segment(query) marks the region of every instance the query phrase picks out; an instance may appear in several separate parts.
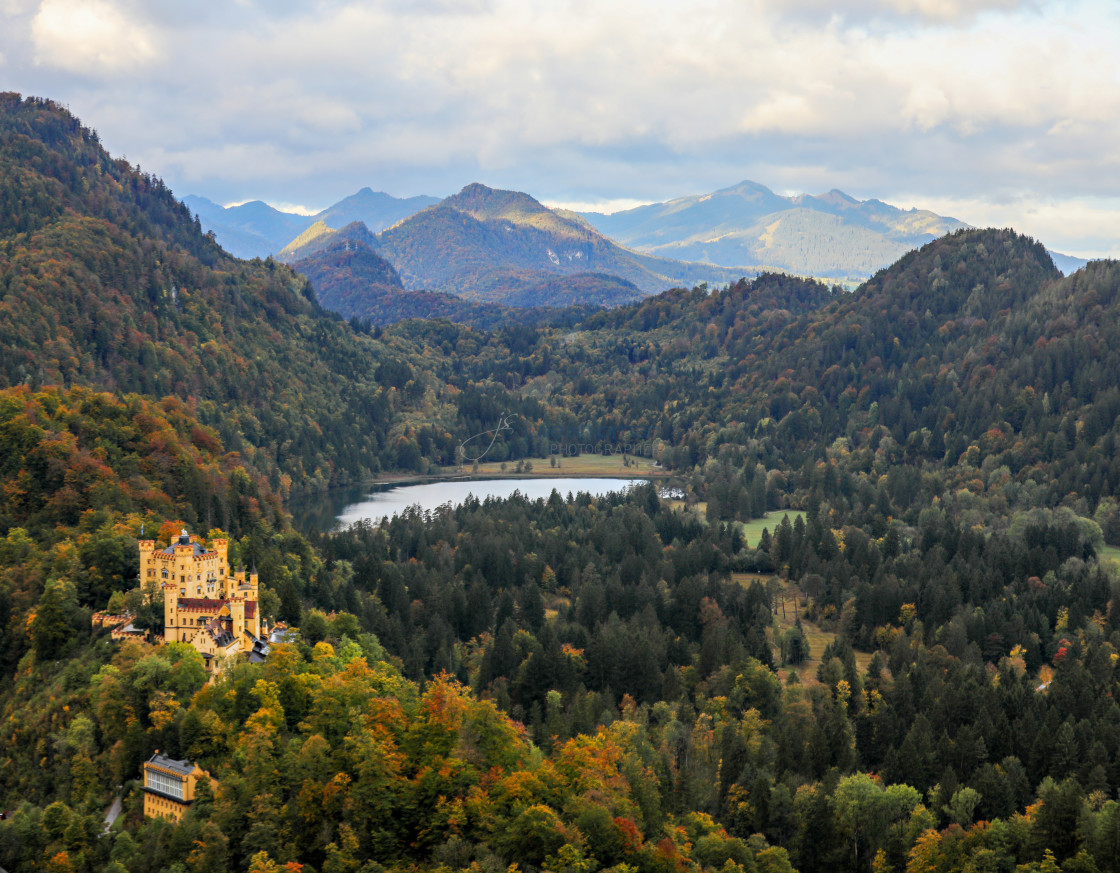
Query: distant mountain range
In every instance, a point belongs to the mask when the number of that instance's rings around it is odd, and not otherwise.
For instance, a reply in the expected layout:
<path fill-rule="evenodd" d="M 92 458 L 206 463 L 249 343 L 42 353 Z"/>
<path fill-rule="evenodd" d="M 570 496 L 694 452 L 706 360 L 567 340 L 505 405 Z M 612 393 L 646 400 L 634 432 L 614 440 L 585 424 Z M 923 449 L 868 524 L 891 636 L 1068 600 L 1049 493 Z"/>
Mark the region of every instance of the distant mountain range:
<path fill-rule="evenodd" d="M 757 269 L 773 269 L 825 279 L 860 281 L 936 237 L 970 226 L 961 220 L 918 209 L 901 209 L 876 199 L 861 201 L 835 189 L 820 195 L 780 196 L 759 183 L 748 181 L 708 194 L 690 196 L 610 214 L 583 212 L 579 216 L 599 231 L 627 247 L 665 257 L 728 266 L 748 265 Z M 1051 252 L 1057 266 L 1066 273 L 1087 263 L 1082 259 Z"/>
<path fill-rule="evenodd" d="M 376 233 L 424 208 L 439 202 L 438 197 L 418 196 L 401 199 L 366 187 L 315 215 L 303 215 L 281 211 L 261 201 L 254 201 L 231 207 L 223 207 L 203 197 L 189 195 L 182 200 L 199 218 L 205 230 L 213 231 L 219 243 L 230 253 L 242 258 L 265 257 L 279 252 L 318 221 L 331 228 L 338 228 L 358 220 Z"/>
<path fill-rule="evenodd" d="M 342 241 L 360 244 L 382 257 L 398 271 L 405 290 L 451 293 L 470 301 L 523 308 L 618 305 L 676 286 L 729 283 L 752 271 L 704 264 L 691 264 L 630 251 L 610 241 L 576 216 L 560 215 L 524 193 L 492 189 L 476 183 L 374 235 L 360 222 L 333 229 L 327 220 L 317 220 L 278 253 L 278 259 L 295 265 Z"/>
<path fill-rule="evenodd" d="M 676 286 L 691 286 L 701 282 L 728 283 L 742 277 L 744 270 L 689 263 L 637 253 L 616 244 L 585 223 L 550 210 L 525 193 L 492 189 L 476 183 L 436 205 L 413 215 L 379 235 L 379 250 L 399 271 L 406 287 L 446 291 L 472 299 L 521 305 L 594 302 L 611 305 L 632 300 Z M 584 293 L 564 295 L 559 302 L 555 297 L 574 281 L 588 292 L 597 284 L 608 296 L 589 301 Z M 568 277 L 558 287 L 557 276 Z"/>
<path fill-rule="evenodd" d="M 403 292 L 431 291 L 472 301 L 520 308 L 617 305 L 676 286 L 724 284 L 765 271 L 781 271 L 854 285 L 930 240 L 969 225 L 957 219 L 918 209 L 901 209 L 875 199 L 860 201 L 836 189 L 821 195 L 782 196 L 757 183 L 745 181 L 730 188 L 609 214 L 549 209 L 525 193 L 492 189 L 476 182 L 444 200 L 423 196 L 401 199 L 366 188 L 313 216 L 289 214 L 257 201 L 226 209 L 194 195 L 184 201 L 227 250 L 244 258 L 272 254 L 289 263 L 301 262 L 345 240 L 380 256 L 396 271 L 403 287 L 393 291 L 392 313 L 412 310 L 394 297 Z M 375 301 L 386 302 L 386 288 L 371 288 L 368 305 L 359 301 L 358 270 L 345 276 L 347 310 L 381 323 Z M 1085 261 L 1052 252 L 1056 265 L 1067 274 Z M 442 298 L 425 302 L 418 311 L 461 311 Z M 332 259 L 317 265 L 316 285 L 323 284 Z M 469 319 L 489 322 L 496 313 L 470 311 Z"/>
<path fill-rule="evenodd" d="M 583 213 L 582 218 L 603 233 L 629 247 L 661 256 L 730 266 L 744 264 L 825 278 L 858 280 L 897 260 L 902 254 L 948 232 L 968 226 L 964 222 L 921 209 L 903 210 L 877 200 L 859 201 L 836 189 L 821 195 L 780 196 L 759 183 L 747 181 L 709 194 L 691 196 L 611 214 Z"/>

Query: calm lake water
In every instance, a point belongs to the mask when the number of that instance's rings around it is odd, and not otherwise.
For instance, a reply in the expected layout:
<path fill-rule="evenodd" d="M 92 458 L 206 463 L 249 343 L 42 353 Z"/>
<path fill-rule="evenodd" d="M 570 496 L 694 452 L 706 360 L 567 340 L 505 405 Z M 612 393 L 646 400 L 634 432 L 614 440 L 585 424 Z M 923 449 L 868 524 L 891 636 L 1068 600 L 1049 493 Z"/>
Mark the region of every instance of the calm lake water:
<path fill-rule="evenodd" d="M 643 479 L 555 477 L 541 478 L 454 480 L 358 491 L 348 490 L 301 500 L 290 507 L 298 527 L 327 530 L 365 519 L 377 521 L 384 517 L 398 514 L 411 505 L 419 505 L 424 512 L 448 503 L 459 506 L 470 494 L 483 501 L 488 497 L 505 498 L 517 491 L 531 499 L 546 498 L 555 490 L 565 499 L 582 491 L 598 496 L 609 492 L 625 490 Z"/>

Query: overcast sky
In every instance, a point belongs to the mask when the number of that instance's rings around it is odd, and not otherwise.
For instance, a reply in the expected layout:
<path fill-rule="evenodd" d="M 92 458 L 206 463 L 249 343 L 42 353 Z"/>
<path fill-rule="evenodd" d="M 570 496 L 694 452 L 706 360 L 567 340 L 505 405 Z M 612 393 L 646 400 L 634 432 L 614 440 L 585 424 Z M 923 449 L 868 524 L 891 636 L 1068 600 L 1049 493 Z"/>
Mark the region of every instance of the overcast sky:
<path fill-rule="evenodd" d="M 707 192 L 750 178 L 784 194 L 842 189 L 853 196 L 933 209 L 976 225 L 1014 226 L 1058 250 L 1085 256 L 1120 256 L 1120 3 L 999 0 L 866 0 L 837 4 L 816 0 L 461 0 L 387 0 L 380 2 L 265 0 L 0 0 L 0 88 L 57 99 L 98 132 L 109 150 L 164 178 L 178 195 L 199 194 L 224 204 L 259 198 L 283 207 L 322 208 L 366 185 L 396 195 L 449 195 L 471 181 L 526 191 L 544 202 L 608 208 Z"/>

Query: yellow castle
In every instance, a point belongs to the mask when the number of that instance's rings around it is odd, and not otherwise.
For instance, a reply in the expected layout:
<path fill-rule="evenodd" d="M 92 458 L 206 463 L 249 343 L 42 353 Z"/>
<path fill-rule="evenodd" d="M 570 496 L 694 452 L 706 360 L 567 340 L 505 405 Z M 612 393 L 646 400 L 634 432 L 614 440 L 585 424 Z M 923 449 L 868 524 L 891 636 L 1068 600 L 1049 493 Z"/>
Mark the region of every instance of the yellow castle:
<path fill-rule="evenodd" d="M 257 573 L 229 572 L 227 539 L 214 539 L 208 548 L 185 530 L 166 548 L 157 551 L 153 540 L 139 540 L 140 576 L 141 584 L 159 583 L 164 597 L 164 638 L 166 642 L 177 641 L 192 644 L 205 658 L 209 669 L 215 669 L 224 657 L 245 653 L 253 661 L 264 660 L 268 653 L 267 630 L 260 612 L 258 599 L 259 585 Z"/>

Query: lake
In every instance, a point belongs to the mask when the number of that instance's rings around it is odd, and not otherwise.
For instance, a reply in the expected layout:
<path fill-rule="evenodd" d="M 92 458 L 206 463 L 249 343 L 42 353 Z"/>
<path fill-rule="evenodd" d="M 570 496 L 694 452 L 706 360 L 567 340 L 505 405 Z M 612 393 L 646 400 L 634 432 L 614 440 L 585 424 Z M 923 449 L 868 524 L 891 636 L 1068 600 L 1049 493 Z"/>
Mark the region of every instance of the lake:
<path fill-rule="evenodd" d="M 397 515 L 410 506 L 418 504 L 422 511 L 429 511 L 448 503 L 459 505 L 471 494 L 481 501 L 488 497 L 505 498 L 517 491 L 530 499 L 548 498 L 555 489 L 565 499 L 582 491 L 599 497 L 608 492 L 625 490 L 644 479 L 580 477 L 542 477 L 538 478 L 466 479 L 448 480 L 401 486 L 355 489 L 303 498 L 289 506 L 299 528 L 327 530 L 366 519 L 377 521 L 386 516 Z"/>

